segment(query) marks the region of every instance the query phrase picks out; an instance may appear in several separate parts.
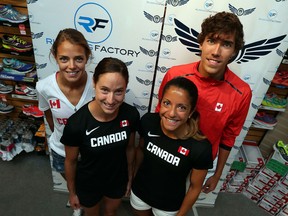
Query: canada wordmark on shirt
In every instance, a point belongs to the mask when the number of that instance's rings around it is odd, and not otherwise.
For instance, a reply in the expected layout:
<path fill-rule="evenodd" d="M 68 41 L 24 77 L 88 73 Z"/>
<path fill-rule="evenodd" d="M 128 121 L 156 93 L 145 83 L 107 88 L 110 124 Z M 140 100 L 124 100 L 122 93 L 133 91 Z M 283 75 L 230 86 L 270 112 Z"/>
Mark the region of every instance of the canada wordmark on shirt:
<path fill-rule="evenodd" d="M 101 146 L 118 142 L 125 140 L 127 140 L 127 135 L 126 131 L 121 131 L 123 132 L 119 132 L 103 136 L 98 137 L 94 137 L 90 139 L 91 147 L 97 147 Z"/>
<path fill-rule="evenodd" d="M 155 145 L 151 142 L 149 142 L 146 148 L 148 151 L 160 158 L 175 166 L 178 166 L 180 162 L 180 158 L 170 153 L 165 150 L 164 150 L 156 145 Z"/>

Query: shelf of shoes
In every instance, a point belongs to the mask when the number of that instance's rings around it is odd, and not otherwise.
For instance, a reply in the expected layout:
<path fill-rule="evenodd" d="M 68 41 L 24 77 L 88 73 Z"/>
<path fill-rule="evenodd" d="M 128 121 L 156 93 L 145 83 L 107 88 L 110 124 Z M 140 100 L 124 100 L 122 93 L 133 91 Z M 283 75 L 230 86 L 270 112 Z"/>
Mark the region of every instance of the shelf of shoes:
<path fill-rule="evenodd" d="M 28 19 L 27 0 L 2 0 L 0 4 L 0 117 L 5 116 L 14 120 L 20 118 L 20 117 L 37 118 L 43 117 L 43 113 L 39 111 L 37 98 L 34 87 L 37 80 L 37 76 L 34 56 L 30 26 Z M 12 87 L 12 91 L 8 89 Z"/>
<path fill-rule="evenodd" d="M 2 68 L 0 68 L 0 78 L 6 80 L 20 81 L 29 82 L 33 82 L 37 81 L 37 76 L 35 64 L 27 62 L 21 61 L 15 58 L 3 58 L 1 63 L 0 61 L 0 64 L 2 64 Z"/>
<path fill-rule="evenodd" d="M 259 146 L 265 136 L 268 131 L 273 131 L 278 122 L 277 119 L 277 115 L 281 112 L 286 112 L 287 105 L 288 101 L 287 102 L 288 90 L 288 64 L 281 63 L 271 83 L 267 92 L 264 97 L 262 102 L 249 130 L 245 138 L 247 140 L 256 141 Z"/>
<path fill-rule="evenodd" d="M 37 115 L 32 114 L 31 116 L 36 117 L 36 118 L 43 117 L 43 112 L 41 112 L 37 109 L 36 111 L 36 108 L 38 104 L 38 100 L 36 92 L 35 87 L 34 85 L 30 85 L 25 82 L 21 82 L 5 81 L 0 80 L 0 114 L 11 117 L 12 118 L 18 118 L 19 116 L 24 114 L 28 116 L 32 113 L 36 113 L 37 110 Z M 27 107 L 28 106 L 35 106 L 35 108 L 33 108 L 33 112 L 25 112 L 25 107 Z"/>
<path fill-rule="evenodd" d="M 11 1 L 3 0 L 0 5 L 0 24 L 1 28 L 0 33 L 0 58 L 9 57 L 15 56 L 19 59 L 25 60 L 33 62 L 35 61 L 32 49 L 20 52 L 14 49 L 10 49 L 11 45 L 10 43 L 9 46 L 8 48 L 6 43 L 5 45 L 5 38 L 10 37 L 10 38 L 14 37 L 18 37 L 18 44 L 23 45 L 23 42 L 32 43 L 30 27 L 28 19 L 28 15 L 27 4 L 25 0 L 17 1 Z M 13 42 L 12 45 L 13 48 Z"/>

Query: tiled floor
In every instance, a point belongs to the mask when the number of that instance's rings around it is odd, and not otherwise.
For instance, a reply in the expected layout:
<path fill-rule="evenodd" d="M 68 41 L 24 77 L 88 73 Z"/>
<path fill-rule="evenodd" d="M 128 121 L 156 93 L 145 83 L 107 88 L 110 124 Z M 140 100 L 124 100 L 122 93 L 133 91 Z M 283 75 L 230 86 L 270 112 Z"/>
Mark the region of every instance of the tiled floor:
<path fill-rule="evenodd" d="M 11 161 L 4 161 L 0 160 L 0 216 L 72 216 L 72 210 L 65 207 L 68 199 L 68 193 L 56 192 L 53 190 L 52 175 L 48 156 L 37 155 L 34 151 L 31 153 L 22 153 L 18 155 Z M 199 216 L 269 216 L 269 214 L 241 194 L 236 194 L 220 193 L 213 208 L 197 208 L 197 212 Z M 124 200 L 118 212 L 118 216 L 132 216 L 131 207 L 129 201 Z M 193 216 L 192 210 L 186 216 Z"/>

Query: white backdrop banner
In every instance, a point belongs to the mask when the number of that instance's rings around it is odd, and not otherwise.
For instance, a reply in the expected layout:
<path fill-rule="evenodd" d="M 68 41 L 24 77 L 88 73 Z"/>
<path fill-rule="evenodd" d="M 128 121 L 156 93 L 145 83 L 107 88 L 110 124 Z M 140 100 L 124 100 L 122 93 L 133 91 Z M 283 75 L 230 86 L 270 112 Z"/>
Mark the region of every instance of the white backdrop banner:
<path fill-rule="evenodd" d="M 88 1 L 80 0 L 75 1 L 69 0 L 44 0 L 38 1 L 32 0 L 28 2 L 28 6 L 32 36 L 35 56 L 37 65 L 38 78 L 42 79 L 55 72 L 58 68 L 52 56 L 49 56 L 51 46 L 55 38 L 60 30 L 66 28 L 74 28 L 83 33 L 89 44 L 93 54 L 93 58 L 87 68 L 88 71 L 93 72 L 95 67 L 100 60 L 105 57 L 115 57 L 120 59 L 127 64 L 130 76 L 126 97 L 127 102 L 137 107 L 141 115 L 148 111 L 148 107 L 149 103 L 159 42 L 165 5 L 165 0 L 136 1 L 134 0 L 115 1 L 109 0 Z"/>

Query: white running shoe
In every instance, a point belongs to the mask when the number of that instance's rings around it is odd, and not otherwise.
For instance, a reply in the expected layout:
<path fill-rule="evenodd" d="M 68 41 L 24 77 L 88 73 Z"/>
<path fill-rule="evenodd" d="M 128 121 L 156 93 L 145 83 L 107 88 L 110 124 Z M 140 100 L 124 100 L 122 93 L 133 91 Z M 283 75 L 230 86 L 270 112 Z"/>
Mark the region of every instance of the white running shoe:
<path fill-rule="evenodd" d="M 83 214 L 83 209 L 79 208 L 80 209 L 76 209 L 73 211 L 73 215 L 71 216 L 82 216 Z"/>

